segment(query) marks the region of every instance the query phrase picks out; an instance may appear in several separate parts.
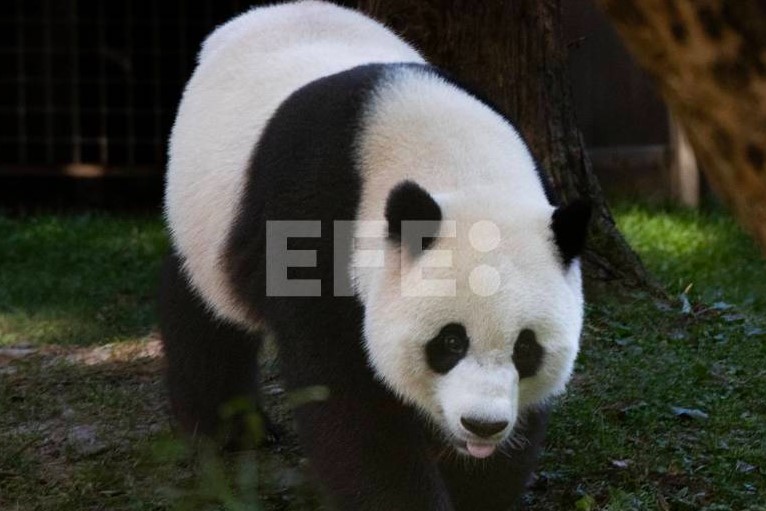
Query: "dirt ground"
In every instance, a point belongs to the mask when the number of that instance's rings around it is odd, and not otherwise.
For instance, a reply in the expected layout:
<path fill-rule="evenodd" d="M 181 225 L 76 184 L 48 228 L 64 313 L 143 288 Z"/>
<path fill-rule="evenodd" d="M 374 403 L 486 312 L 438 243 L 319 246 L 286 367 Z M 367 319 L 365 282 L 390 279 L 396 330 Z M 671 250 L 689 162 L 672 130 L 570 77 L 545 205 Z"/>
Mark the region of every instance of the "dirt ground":
<path fill-rule="evenodd" d="M 193 454 L 173 436 L 163 379 L 163 360 L 160 340 L 154 334 L 138 342 L 91 347 L 17 347 L 0 349 L 0 438 L 0 509 L 5 511 L 89 509 L 209 509 L 225 503 L 227 509 L 252 508 L 258 500 L 266 510 L 320 509 L 307 478 L 306 462 L 299 453 L 287 409 L 281 399 L 284 393 L 268 359 L 265 363 L 263 390 L 274 420 L 286 431 L 280 445 L 260 448 L 257 452 L 219 456 L 203 448 Z"/>

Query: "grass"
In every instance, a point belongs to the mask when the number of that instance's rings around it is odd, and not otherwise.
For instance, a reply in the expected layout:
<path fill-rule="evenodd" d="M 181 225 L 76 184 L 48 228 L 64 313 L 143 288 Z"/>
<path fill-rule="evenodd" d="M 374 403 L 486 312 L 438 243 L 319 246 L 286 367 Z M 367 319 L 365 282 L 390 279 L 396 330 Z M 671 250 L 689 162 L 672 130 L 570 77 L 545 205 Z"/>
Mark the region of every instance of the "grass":
<path fill-rule="evenodd" d="M 252 479 L 257 479 L 265 510 L 316 509 L 303 477 L 301 456 L 291 440 L 279 450 L 258 450 L 255 458 L 201 462 L 170 437 L 158 342 L 150 333 L 153 328 L 153 294 L 160 257 L 166 248 L 165 236 L 158 219 L 89 216 L 0 219 L 0 343 L 12 348 L 0 352 L 0 510 L 104 510 L 239 509 L 253 499 Z M 766 320 L 766 263 L 752 244 L 726 215 L 627 205 L 616 208 L 617 221 L 652 271 L 678 299 L 666 303 L 641 294 L 600 298 L 588 305 L 582 351 L 569 392 L 557 402 L 536 482 L 527 498 L 530 510 L 645 510 L 766 511 Z M 270 368 L 267 396 L 278 402 L 280 391 Z M 279 407 L 281 421 L 288 420 L 284 409 Z"/>
<path fill-rule="evenodd" d="M 743 309 L 760 314 L 766 314 L 766 263 L 750 239 L 745 236 L 729 216 L 717 211 L 701 213 L 690 209 L 666 208 L 650 208 L 634 205 L 624 205 L 616 209 L 618 224 L 632 245 L 640 254 L 644 262 L 671 292 L 678 294 L 691 285 L 690 298 L 710 303 L 721 301 L 730 302 Z"/>
<path fill-rule="evenodd" d="M 156 281 L 161 258 L 167 247 L 166 237 L 160 221 L 156 217 L 138 218 L 121 218 L 99 215 L 64 216 L 37 216 L 21 219 L 0 218 L 0 345 L 91 344 L 120 341 L 145 335 L 153 325 Z"/>

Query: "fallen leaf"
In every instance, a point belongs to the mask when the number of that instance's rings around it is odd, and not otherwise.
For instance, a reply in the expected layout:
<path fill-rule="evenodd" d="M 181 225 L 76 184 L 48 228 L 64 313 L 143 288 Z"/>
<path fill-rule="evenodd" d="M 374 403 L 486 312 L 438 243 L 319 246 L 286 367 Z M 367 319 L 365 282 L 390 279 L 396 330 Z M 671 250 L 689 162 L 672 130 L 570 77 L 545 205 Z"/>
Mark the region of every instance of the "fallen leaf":
<path fill-rule="evenodd" d="M 692 310 L 692 307 L 688 297 L 685 292 L 680 295 L 681 304 L 682 304 L 681 312 L 684 314 L 691 314 Z"/>
<path fill-rule="evenodd" d="M 756 470 L 757 467 L 741 460 L 737 460 L 735 467 L 738 472 L 745 473 L 750 473 Z"/>
<path fill-rule="evenodd" d="M 712 304 L 711 309 L 716 310 L 722 311 L 732 309 L 734 306 L 731 304 L 721 301 L 719 301 Z"/>
<path fill-rule="evenodd" d="M 701 410 L 688 408 L 678 407 L 673 406 L 671 409 L 674 415 L 680 418 L 685 419 L 690 419 L 705 420 L 709 418 L 709 415 L 705 412 Z"/>

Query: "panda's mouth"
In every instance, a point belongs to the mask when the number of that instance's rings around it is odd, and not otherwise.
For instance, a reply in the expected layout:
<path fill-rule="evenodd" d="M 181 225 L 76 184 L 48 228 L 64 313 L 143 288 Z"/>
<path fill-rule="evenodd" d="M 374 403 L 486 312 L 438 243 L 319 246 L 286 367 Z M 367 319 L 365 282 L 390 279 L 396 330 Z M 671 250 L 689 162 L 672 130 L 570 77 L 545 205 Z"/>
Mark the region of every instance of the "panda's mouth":
<path fill-rule="evenodd" d="M 487 458 L 493 454 L 497 448 L 497 444 L 493 443 L 479 442 L 468 440 L 470 441 L 459 441 L 455 443 L 455 448 L 460 453 L 479 459 Z"/>

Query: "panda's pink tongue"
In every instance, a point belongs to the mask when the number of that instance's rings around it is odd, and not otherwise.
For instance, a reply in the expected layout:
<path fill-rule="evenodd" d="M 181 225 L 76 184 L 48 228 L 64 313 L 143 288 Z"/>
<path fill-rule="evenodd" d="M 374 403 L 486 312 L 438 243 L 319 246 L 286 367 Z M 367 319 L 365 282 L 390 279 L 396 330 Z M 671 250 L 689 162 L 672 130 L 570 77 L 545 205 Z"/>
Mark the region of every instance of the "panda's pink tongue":
<path fill-rule="evenodd" d="M 493 454 L 495 450 L 495 445 L 480 444 L 469 441 L 466 444 L 466 448 L 470 455 L 476 458 L 486 458 Z"/>

